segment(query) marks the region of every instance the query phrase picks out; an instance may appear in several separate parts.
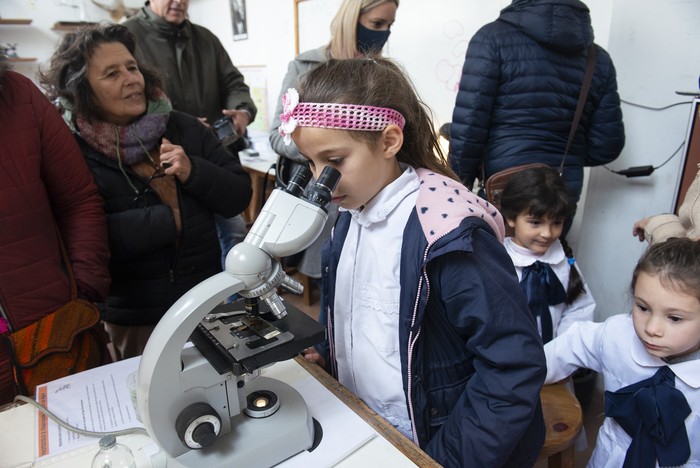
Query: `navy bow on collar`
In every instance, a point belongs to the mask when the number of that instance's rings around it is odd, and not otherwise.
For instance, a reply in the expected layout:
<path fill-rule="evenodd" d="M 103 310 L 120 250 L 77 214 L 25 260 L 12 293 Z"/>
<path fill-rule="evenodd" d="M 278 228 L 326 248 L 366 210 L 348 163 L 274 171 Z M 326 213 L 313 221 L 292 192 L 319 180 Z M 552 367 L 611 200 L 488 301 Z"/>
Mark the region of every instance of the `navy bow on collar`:
<path fill-rule="evenodd" d="M 683 393 L 675 387 L 675 374 L 667 365 L 659 369 L 654 376 L 623 388 L 615 392 L 605 391 L 605 416 L 612 417 L 633 439 L 627 451 L 623 468 L 654 468 L 657 461 L 661 467 L 677 466 L 685 464 L 690 456 L 690 447 L 684 420 L 691 414 L 691 409 Z"/>
<path fill-rule="evenodd" d="M 542 339 L 543 343 L 549 342 L 553 337 L 553 327 L 551 315 L 549 309 L 549 305 L 555 305 L 564 302 L 567 296 L 563 286 L 549 264 L 539 261 L 535 261 L 532 265 L 523 268 L 522 278 L 520 284 L 525 293 L 530 310 L 535 318 L 540 317 L 542 332 Z"/>

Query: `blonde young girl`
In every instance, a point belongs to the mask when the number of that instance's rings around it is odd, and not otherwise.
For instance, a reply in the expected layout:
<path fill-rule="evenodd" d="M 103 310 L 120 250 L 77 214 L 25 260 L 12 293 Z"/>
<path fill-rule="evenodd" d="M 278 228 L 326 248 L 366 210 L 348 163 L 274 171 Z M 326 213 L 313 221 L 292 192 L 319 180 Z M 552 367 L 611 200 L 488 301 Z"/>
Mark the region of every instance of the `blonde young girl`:
<path fill-rule="evenodd" d="M 638 262 L 632 277 L 633 308 L 631 314 L 614 315 L 602 323 L 578 322 L 545 346 L 548 370 L 547 384 L 563 379 L 578 367 L 591 368 L 603 374 L 605 385 L 605 420 L 599 432 L 595 448 L 588 467 L 618 467 L 652 468 L 658 466 L 700 466 L 700 242 L 684 238 L 675 238 L 651 246 Z"/>
<path fill-rule="evenodd" d="M 573 213 L 574 207 L 561 176 L 553 169 L 546 166 L 524 170 L 513 175 L 504 189 L 501 199 L 501 212 L 514 234 L 504 240 L 504 245 L 515 266 L 521 286 L 527 297 L 531 312 L 536 319 L 544 344 L 562 333 L 576 321 L 594 320 L 595 301 L 588 291 L 570 248 L 561 236 L 566 219 Z"/>
<path fill-rule="evenodd" d="M 327 164 L 342 172 L 332 200 L 340 206 L 340 214 L 329 242 L 324 247 L 321 321 L 327 325 L 327 342 L 316 350 L 309 350 L 305 357 L 322 365 L 348 388 L 444 466 L 533 466 L 545 437 L 539 397 L 544 367 L 541 343 L 502 243 L 503 225 L 499 212 L 457 182 L 439 154 L 439 148 L 427 111 L 400 69 L 392 61 L 377 59 L 330 60 L 309 73 L 298 91 L 290 89 L 285 97 L 281 133 L 289 141 L 291 136 L 317 177 Z"/>

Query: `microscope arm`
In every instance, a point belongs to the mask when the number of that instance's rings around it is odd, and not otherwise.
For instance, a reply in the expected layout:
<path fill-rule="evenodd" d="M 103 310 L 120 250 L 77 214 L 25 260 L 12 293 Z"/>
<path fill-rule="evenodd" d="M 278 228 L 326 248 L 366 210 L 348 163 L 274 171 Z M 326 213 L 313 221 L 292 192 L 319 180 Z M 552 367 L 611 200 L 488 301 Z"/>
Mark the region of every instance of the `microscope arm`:
<path fill-rule="evenodd" d="M 222 425 L 216 434 L 225 434 L 231 431 L 231 419 L 225 416 L 240 413 L 239 407 L 232 404 L 239 399 L 237 385 L 229 386 L 227 381 L 234 378 L 231 372 L 221 376 L 211 365 L 201 365 L 205 358 L 194 348 L 183 349 L 190 336 L 207 314 L 232 294 L 237 293 L 246 298 L 261 297 L 269 305 L 272 313 L 281 319 L 288 313 L 276 292 L 276 286 L 294 287 L 296 282 L 286 276 L 275 257 L 293 254 L 307 248 L 322 231 L 327 215 L 325 208 L 331 199 L 331 193 L 341 175 L 328 166 L 306 196 L 302 197 L 300 188 L 307 184 L 295 184 L 310 179 L 310 171 L 305 167 L 306 174 L 294 173 L 295 189 L 274 190 L 245 240 L 232 248 L 226 259 L 226 271 L 213 276 L 195 286 L 176 301 L 159 321 L 147 343 L 139 365 L 137 394 L 138 408 L 149 436 L 171 456 L 180 456 L 189 450 L 182 442 L 176 429 L 178 416 L 194 405 L 206 401 Z M 299 294 L 303 288 L 298 284 Z"/>
<path fill-rule="evenodd" d="M 202 282 L 183 295 L 167 312 L 159 322 L 148 341 L 139 365 L 137 396 L 138 408 L 150 437 L 168 453 L 175 456 L 184 453 L 186 449 L 176 432 L 176 418 L 184 408 L 201 400 L 201 395 L 197 392 L 188 392 L 187 383 L 182 380 L 182 359 L 183 349 L 191 334 L 204 317 L 226 298 L 242 289 L 244 284 L 228 273 L 222 272 Z M 212 381 L 219 378 L 213 367 L 209 366 Z"/>

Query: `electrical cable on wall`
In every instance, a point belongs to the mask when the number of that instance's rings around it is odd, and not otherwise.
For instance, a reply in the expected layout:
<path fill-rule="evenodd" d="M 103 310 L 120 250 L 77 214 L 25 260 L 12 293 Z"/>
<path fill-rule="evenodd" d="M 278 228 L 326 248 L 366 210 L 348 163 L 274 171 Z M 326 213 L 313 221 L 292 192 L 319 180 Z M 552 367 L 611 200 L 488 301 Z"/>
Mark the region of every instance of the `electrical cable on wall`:
<path fill-rule="evenodd" d="M 677 155 L 687 142 L 684 140 L 676 150 L 663 162 L 659 165 L 655 167 L 651 165 L 629 167 L 629 168 L 621 170 L 614 170 L 605 165 L 601 166 L 613 174 L 623 175 L 628 178 L 649 176 L 657 169 L 661 168 Z M 692 101 L 684 101 L 671 104 L 663 107 L 657 108 L 635 103 L 621 99 L 621 102 L 631 106 L 654 111 L 662 111 L 676 106 L 692 104 Z"/>
<path fill-rule="evenodd" d="M 621 102 L 630 106 L 655 111 L 661 111 L 669 109 L 677 106 L 684 105 L 688 105 L 692 103 L 692 101 L 684 101 L 678 102 L 662 107 L 657 108 L 636 103 L 622 99 L 621 98 Z"/>
<path fill-rule="evenodd" d="M 639 177 L 651 175 L 655 170 L 660 168 L 669 162 L 672 158 L 676 156 L 679 152 L 685 145 L 686 141 L 684 140 L 673 154 L 669 157 L 662 163 L 655 167 L 650 165 L 642 166 L 637 166 L 618 171 L 611 169 L 604 165 L 603 167 L 609 171 L 616 174 L 625 176 L 629 178 L 634 177 Z"/>

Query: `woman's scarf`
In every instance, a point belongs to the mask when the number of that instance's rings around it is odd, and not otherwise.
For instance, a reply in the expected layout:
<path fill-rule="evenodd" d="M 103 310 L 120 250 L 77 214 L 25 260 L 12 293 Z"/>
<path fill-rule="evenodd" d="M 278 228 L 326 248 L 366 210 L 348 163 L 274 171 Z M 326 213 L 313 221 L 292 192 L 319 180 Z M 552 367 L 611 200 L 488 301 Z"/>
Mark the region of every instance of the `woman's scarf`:
<path fill-rule="evenodd" d="M 148 158 L 148 152 L 156 147 L 165 131 L 172 107 L 168 98 L 162 91 L 158 91 L 158 96 L 156 100 L 148 102 L 146 113 L 131 123 L 125 126 L 120 126 L 100 120 L 89 120 L 81 114 L 75 115 L 75 126 L 69 124 L 91 147 L 106 156 L 128 166 L 135 164 Z M 71 106 L 66 106 L 66 102 L 61 102 L 65 110 L 64 119 L 71 120 Z"/>

